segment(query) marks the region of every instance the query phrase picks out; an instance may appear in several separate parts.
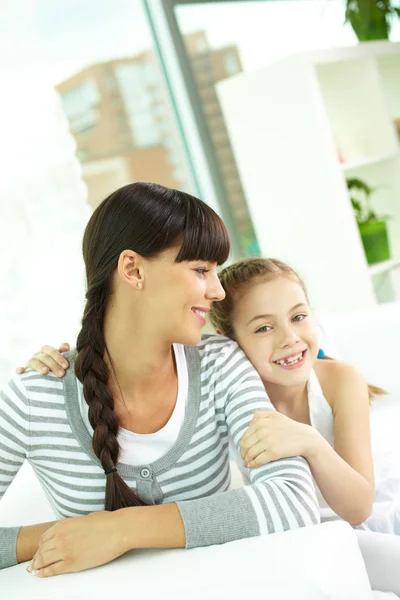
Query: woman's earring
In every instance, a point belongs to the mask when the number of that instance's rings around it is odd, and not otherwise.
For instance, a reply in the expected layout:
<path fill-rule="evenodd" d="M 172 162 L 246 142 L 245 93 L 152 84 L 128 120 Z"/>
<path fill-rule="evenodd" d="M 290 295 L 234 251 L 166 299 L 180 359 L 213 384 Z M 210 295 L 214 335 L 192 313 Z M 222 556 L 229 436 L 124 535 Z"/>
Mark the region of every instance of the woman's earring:
<path fill-rule="evenodd" d="M 138 288 L 141 288 L 142 287 L 142 283 L 140 282 L 138 282 L 137 285 Z"/>

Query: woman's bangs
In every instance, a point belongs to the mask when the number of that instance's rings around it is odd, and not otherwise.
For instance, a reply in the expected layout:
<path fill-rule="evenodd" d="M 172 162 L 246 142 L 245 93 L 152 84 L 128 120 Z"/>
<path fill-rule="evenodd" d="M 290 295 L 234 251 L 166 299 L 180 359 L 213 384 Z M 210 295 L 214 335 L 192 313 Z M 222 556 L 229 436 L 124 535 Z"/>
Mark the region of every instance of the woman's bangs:
<path fill-rule="evenodd" d="M 183 234 L 181 247 L 175 262 L 199 260 L 214 263 L 221 265 L 227 260 L 230 250 L 230 246 L 229 235 L 223 222 L 220 218 L 211 208 L 204 204 L 203 206 L 197 206 L 193 214 L 188 215 L 187 223 Z"/>

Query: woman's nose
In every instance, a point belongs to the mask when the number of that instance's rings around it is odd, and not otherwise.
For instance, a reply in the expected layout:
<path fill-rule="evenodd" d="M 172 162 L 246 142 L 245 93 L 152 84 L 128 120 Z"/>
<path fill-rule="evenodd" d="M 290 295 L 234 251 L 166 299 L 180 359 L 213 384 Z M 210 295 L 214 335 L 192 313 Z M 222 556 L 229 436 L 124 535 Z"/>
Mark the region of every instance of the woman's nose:
<path fill-rule="evenodd" d="M 207 290 L 207 296 L 210 300 L 215 301 L 220 301 L 224 299 L 226 295 L 225 291 L 223 288 L 217 275 L 210 280 L 210 284 Z"/>

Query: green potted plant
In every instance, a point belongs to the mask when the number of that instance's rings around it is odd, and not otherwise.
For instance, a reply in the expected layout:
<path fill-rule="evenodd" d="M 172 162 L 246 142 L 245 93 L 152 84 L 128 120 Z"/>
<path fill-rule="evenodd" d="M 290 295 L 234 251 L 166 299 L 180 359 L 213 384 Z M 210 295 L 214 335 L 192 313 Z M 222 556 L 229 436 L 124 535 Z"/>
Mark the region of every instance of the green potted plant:
<path fill-rule="evenodd" d="M 368 184 L 361 180 L 356 178 L 351 178 L 346 180 L 350 198 L 355 214 L 362 241 L 368 264 L 373 264 L 390 259 L 390 253 L 387 229 L 387 224 L 388 216 L 377 216 L 371 206 L 371 195 L 376 188 L 371 188 Z"/>
<path fill-rule="evenodd" d="M 393 18 L 400 17 L 400 6 L 394 6 L 392 0 L 346 0 L 346 4 L 345 21 L 350 23 L 359 41 L 384 40 L 388 40 L 391 28 Z"/>

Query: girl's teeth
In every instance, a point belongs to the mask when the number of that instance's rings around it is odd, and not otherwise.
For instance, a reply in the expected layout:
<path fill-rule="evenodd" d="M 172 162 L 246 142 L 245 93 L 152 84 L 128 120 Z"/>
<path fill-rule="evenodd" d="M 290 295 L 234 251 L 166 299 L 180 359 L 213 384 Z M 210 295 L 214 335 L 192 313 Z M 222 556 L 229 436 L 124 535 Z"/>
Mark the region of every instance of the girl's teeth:
<path fill-rule="evenodd" d="M 287 364 L 285 365 L 293 364 L 297 363 L 302 357 L 302 353 L 301 353 L 297 355 L 297 356 L 289 358 L 290 359 L 277 361 L 277 364 L 280 365 Z"/>

